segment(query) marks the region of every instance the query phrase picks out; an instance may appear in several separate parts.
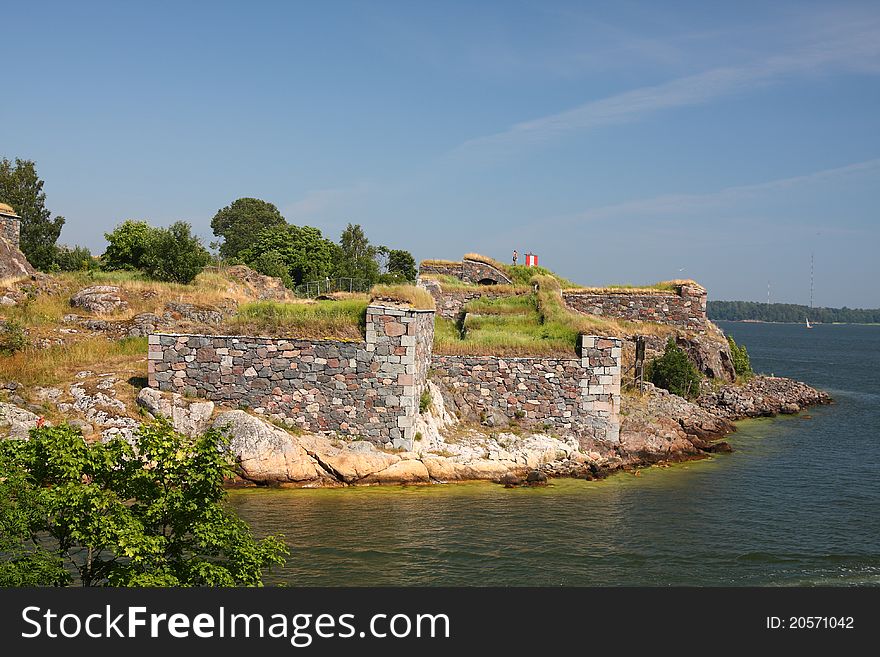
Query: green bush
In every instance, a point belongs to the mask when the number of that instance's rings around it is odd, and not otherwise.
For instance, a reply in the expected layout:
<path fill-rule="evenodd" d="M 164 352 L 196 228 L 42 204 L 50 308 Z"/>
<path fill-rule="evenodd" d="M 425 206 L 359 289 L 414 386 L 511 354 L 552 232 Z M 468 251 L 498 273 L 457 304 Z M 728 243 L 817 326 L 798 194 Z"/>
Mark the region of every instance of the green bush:
<path fill-rule="evenodd" d="M 752 376 L 753 372 L 750 361 L 750 358 L 745 345 L 738 345 L 732 336 L 727 336 L 734 367 L 737 376 L 747 378 Z"/>
<path fill-rule="evenodd" d="M 174 432 L 167 420 L 139 428 L 133 445 L 118 437 L 106 443 L 86 443 L 78 429 L 65 425 L 32 429 L 29 440 L 0 440 L 0 586 L 68 585 L 97 586 L 260 586 L 265 569 L 285 562 L 288 550 L 276 536 L 257 540 L 247 525 L 227 505 L 223 481 L 233 473 L 234 462 L 227 448 L 228 438 L 214 430 L 193 439 Z"/>
<path fill-rule="evenodd" d="M 111 232 L 104 235 L 108 245 L 101 259 L 102 268 L 109 271 L 128 270 L 134 270 L 142 268 L 147 246 L 156 229 L 152 227 L 145 221 L 126 220 Z"/>
<path fill-rule="evenodd" d="M 259 273 L 281 279 L 284 284 L 287 288 L 293 288 L 295 285 L 294 281 L 290 275 L 289 269 L 284 257 L 280 252 L 273 250 L 264 252 L 259 255 L 249 262 L 250 267 Z"/>
<path fill-rule="evenodd" d="M 646 369 L 646 378 L 655 385 L 685 398 L 691 398 L 699 394 L 701 375 L 683 350 L 676 345 L 674 338 L 669 338 L 663 355 L 650 361 Z"/>
<path fill-rule="evenodd" d="M 88 248 L 79 246 L 71 246 L 62 245 L 56 249 L 53 263 L 51 267 L 53 271 L 69 272 L 74 271 L 92 271 L 97 269 L 98 265 L 97 261 L 93 258 L 91 252 Z"/>
<path fill-rule="evenodd" d="M 0 354 L 6 355 L 10 355 L 24 349 L 27 345 L 27 338 L 22 324 L 15 320 L 8 320 L 0 328 Z"/>
<path fill-rule="evenodd" d="M 425 388 L 421 394 L 419 402 L 419 409 L 420 413 L 425 413 L 430 407 L 432 402 L 432 398 L 431 393 L 429 389 Z"/>
<path fill-rule="evenodd" d="M 210 261 L 210 255 L 201 243 L 200 239 L 191 233 L 191 226 L 185 222 L 177 222 L 166 228 L 154 228 L 148 239 L 144 252 L 141 267 L 146 275 L 156 280 L 186 284 L 190 283 Z"/>

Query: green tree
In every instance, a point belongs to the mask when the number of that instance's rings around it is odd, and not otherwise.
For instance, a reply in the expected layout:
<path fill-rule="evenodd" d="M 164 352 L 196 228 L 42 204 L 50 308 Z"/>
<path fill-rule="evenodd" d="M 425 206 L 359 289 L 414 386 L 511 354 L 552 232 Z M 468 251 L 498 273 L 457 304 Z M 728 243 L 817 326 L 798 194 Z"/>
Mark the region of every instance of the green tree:
<path fill-rule="evenodd" d="M 401 275 L 406 281 L 412 281 L 416 279 L 417 273 L 415 259 L 409 251 L 392 249 L 388 255 L 387 269 L 388 273 Z"/>
<path fill-rule="evenodd" d="M 111 232 L 104 235 L 108 245 L 101 259 L 102 268 L 106 270 L 134 270 L 142 268 L 147 245 L 156 229 L 152 227 L 145 221 L 126 220 Z"/>
<path fill-rule="evenodd" d="M 97 268 L 97 263 L 88 248 L 80 246 L 72 246 L 62 245 L 57 248 L 51 269 L 55 271 L 89 271 Z"/>
<path fill-rule="evenodd" d="M 153 229 L 147 242 L 141 266 L 145 274 L 152 279 L 189 284 L 210 261 L 210 255 L 201 242 L 199 238 L 191 233 L 191 225 L 185 222 L 179 221 L 166 228 L 157 228 Z"/>
<path fill-rule="evenodd" d="M 264 229 L 251 242 L 250 247 L 239 254 L 242 261 L 262 273 L 269 275 L 284 277 L 277 273 L 277 266 L 283 262 L 291 286 L 304 282 L 323 279 L 334 275 L 336 264 L 339 258 L 339 246 L 324 238 L 320 230 L 314 227 L 285 224 Z"/>
<path fill-rule="evenodd" d="M 45 270 L 49 269 L 54 261 L 55 247 L 65 221 L 63 216 L 51 217 L 51 213 L 45 206 L 46 195 L 43 191 L 44 181 L 37 176 L 34 161 L 16 159 L 14 164 L 5 158 L 0 161 L 0 201 L 11 205 L 20 217 L 20 248 L 31 264 L 38 269 Z"/>
<path fill-rule="evenodd" d="M 750 361 L 750 358 L 745 345 L 738 345 L 732 336 L 728 335 L 727 338 L 733 362 L 735 372 L 738 376 L 747 378 L 752 376 L 753 372 Z"/>
<path fill-rule="evenodd" d="M 663 355 L 650 361 L 646 369 L 646 378 L 657 386 L 680 396 L 688 398 L 694 397 L 699 393 L 701 377 L 699 372 L 683 350 L 676 345 L 674 338 L 669 338 Z"/>
<path fill-rule="evenodd" d="M 340 258 L 337 268 L 337 274 L 341 277 L 347 277 L 364 280 L 371 284 L 379 278 L 379 266 L 377 260 L 378 248 L 370 244 L 361 226 L 349 223 L 340 238 Z"/>
<path fill-rule="evenodd" d="M 103 443 L 86 444 L 78 430 L 67 426 L 34 429 L 28 441 L 8 440 L 0 443 L 0 583 L 142 586 L 260 586 L 264 569 L 284 562 L 287 549 L 275 536 L 257 542 L 245 523 L 224 505 L 223 479 L 233 473 L 225 436 L 213 431 L 193 439 L 174 432 L 166 421 L 140 427 L 133 445 L 119 438 Z"/>
<path fill-rule="evenodd" d="M 264 229 L 284 225 L 286 221 L 274 204 L 259 199 L 246 197 L 237 199 L 217 212 L 211 222 L 212 231 L 216 236 L 224 238 L 219 247 L 219 254 L 226 259 L 234 259 L 239 258 L 241 252 L 247 249 L 256 235 Z"/>

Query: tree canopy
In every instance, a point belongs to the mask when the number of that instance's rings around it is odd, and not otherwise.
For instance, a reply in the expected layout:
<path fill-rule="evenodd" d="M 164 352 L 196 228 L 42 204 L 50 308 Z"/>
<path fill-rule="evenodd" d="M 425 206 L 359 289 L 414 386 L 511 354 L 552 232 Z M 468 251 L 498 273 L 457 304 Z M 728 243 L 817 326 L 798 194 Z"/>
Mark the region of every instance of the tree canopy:
<path fill-rule="evenodd" d="M 213 431 L 191 439 L 173 431 L 166 421 L 140 427 L 133 445 L 118 437 L 106 443 L 87 444 L 78 430 L 66 425 L 33 429 L 29 440 L 0 440 L 0 585 L 167 586 L 260 586 L 264 568 L 284 563 L 288 550 L 277 537 L 256 540 L 247 525 L 224 505 L 223 479 L 233 471 L 224 436 Z"/>
<path fill-rule="evenodd" d="M 260 199 L 246 197 L 237 199 L 217 212 L 210 222 L 214 234 L 224 240 L 219 247 L 220 256 L 229 260 L 239 258 L 241 253 L 250 247 L 253 238 L 263 230 L 268 228 L 286 225 L 286 220 L 274 204 Z"/>
<path fill-rule="evenodd" d="M 358 224 L 349 223 L 340 238 L 340 259 L 337 269 L 338 276 L 348 278 L 361 279 L 373 284 L 378 279 L 379 273 L 379 265 L 377 261 L 378 248 L 371 244 L 362 227 Z"/>
<path fill-rule="evenodd" d="M 5 158 L 0 161 L 0 201 L 12 206 L 21 219 L 20 224 L 20 248 L 30 263 L 37 269 L 48 270 L 55 260 L 56 244 L 65 221 L 64 217 L 58 216 L 52 218 L 51 213 L 45 206 L 46 195 L 43 191 L 44 181 L 38 177 L 34 162 L 29 160 L 16 159 L 14 163 Z"/>
<path fill-rule="evenodd" d="M 291 287 L 307 281 L 319 280 L 335 275 L 341 250 L 335 243 L 324 238 L 320 230 L 309 226 L 298 226 L 285 224 L 264 229 L 251 239 L 251 245 L 239 254 L 241 260 L 261 273 L 280 277 Z"/>
<path fill-rule="evenodd" d="M 790 323 L 804 323 L 807 318 L 813 323 L 880 323 L 880 309 L 825 308 L 821 307 L 811 308 L 805 305 L 775 303 L 771 304 L 746 301 L 720 301 L 712 300 L 707 303 L 707 313 L 710 319 L 738 321 L 747 320 Z"/>

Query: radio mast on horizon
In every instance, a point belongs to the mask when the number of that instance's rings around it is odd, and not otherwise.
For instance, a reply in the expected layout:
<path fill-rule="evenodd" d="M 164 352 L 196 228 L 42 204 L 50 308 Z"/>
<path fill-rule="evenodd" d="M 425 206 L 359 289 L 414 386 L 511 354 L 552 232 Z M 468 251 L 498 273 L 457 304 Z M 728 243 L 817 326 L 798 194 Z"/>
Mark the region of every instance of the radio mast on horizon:
<path fill-rule="evenodd" d="M 810 309 L 813 310 L 814 285 L 814 254 L 815 253 L 811 252 L 810 275 Z"/>

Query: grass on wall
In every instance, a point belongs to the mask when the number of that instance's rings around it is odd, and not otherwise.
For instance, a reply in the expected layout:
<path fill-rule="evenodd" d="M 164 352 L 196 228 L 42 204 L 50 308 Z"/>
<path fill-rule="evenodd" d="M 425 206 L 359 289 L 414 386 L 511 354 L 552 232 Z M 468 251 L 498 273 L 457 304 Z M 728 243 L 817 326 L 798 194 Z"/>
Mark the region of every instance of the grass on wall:
<path fill-rule="evenodd" d="M 532 278 L 532 284 L 538 286 L 537 292 L 522 296 L 474 299 L 466 305 L 464 322 L 458 323 L 440 318 L 436 319 L 434 350 L 442 354 L 471 354 L 505 356 L 555 355 L 574 357 L 580 334 L 604 335 L 620 337 L 634 334 L 669 335 L 675 330 L 671 327 L 649 322 L 634 322 L 581 314 L 571 310 L 563 303 L 559 280 L 551 276 L 537 276 Z"/>
<path fill-rule="evenodd" d="M 364 337 L 366 309 L 370 301 L 365 294 L 356 298 L 295 303 L 268 301 L 254 302 L 241 305 L 236 315 L 226 322 L 226 329 L 238 334 L 270 334 L 303 339 L 330 339 L 359 341 Z"/>

